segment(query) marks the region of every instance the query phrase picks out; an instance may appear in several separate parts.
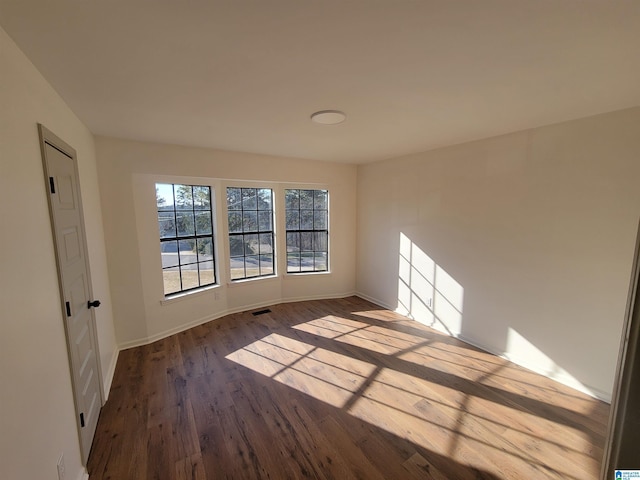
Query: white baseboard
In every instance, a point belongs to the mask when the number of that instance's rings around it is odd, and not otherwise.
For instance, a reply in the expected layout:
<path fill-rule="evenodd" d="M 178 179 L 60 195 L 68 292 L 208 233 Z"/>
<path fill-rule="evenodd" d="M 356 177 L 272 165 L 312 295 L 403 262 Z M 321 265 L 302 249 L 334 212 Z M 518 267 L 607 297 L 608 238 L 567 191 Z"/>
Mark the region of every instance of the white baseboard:
<path fill-rule="evenodd" d="M 107 402 L 109 394 L 114 376 L 118 358 L 119 357 L 120 347 L 117 347 L 114 351 L 108 370 L 104 376 L 103 380 L 104 382 L 103 388 L 104 396 L 104 401 Z"/>
<path fill-rule="evenodd" d="M 353 292 L 344 293 L 329 295 L 302 296 L 303 297 L 288 297 L 283 299 L 278 303 L 293 303 L 298 302 L 315 300 L 334 299 L 346 298 L 352 296 L 356 296 L 358 293 L 351 291 Z"/>
<path fill-rule="evenodd" d="M 285 298 L 272 301 L 246 305 L 231 309 L 227 309 L 205 317 L 200 318 L 161 332 L 148 337 L 122 343 L 118 346 L 120 351 L 144 345 L 146 345 L 203 324 L 232 314 L 253 310 L 283 303 L 291 303 L 305 301 L 347 297 L 357 295 L 355 292 L 342 293 L 331 295 L 324 295 L 293 297 Z"/>
<path fill-rule="evenodd" d="M 388 310 L 396 311 L 396 307 L 369 295 L 357 291 L 342 294 L 293 297 L 280 299 L 275 301 L 258 303 L 225 310 L 178 326 L 148 337 L 126 342 L 119 345 L 119 350 L 114 356 L 105 384 L 105 388 L 110 388 L 119 351 L 148 344 L 160 340 L 202 324 L 233 314 L 257 309 L 279 304 L 315 300 L 338 298 L 344 298 L 355 295 Z M 540 374 L 557 382 L 605 402 L 611 403 L 611 395 L 598 389 L 585 385 L 578 387 L 572 379 L 560 377 L 551 377 L 544 371 L 517 359 L 512 358 L 504 352 L 497 351 L 459 334 L 453 335 L 441 330 L 436 330 L 440 333 L 451 336 L 493 355 L 503 358 L 531 371 Z"/>
<path fill-rule="evenodd" d="M 611 395 L 596 388 L 588 385 L 580 384 L 578 385 L 576 380 L 569 376 L 561 375 L 551 376 L 548 371 L 537 367 L 527 362 L 523 361 L 508 354 L 482 345 L 477 342 L 462 335 L 454 336 L 464 342 L 486 352 L 509 361 L 519 366 L 583 393 L 592 397 L 610 404 L 611 402 Z"/>
<path fill-rule="evenodd" d="M 357 292 L 353 295 L 355 295 L 368 301 L 384 308 L 388 310 L 395 311 L 396 307 L 390 305 L 380 300 L 365 294 L 361 292 Z"/>
<path fill-rule="evenodd" d="M 586 394 L 592 397 L 607 403 L 611 403 L 611 394 L 590 386 L 582 384 L 577 386 L 576 381 L 572 378 L 559 375 L 554 377 L 550 376 L 544 369 L 536 368 L 536 366 L 513 357 L 504 352 L 499 351 L 481 344 L 460 334 L 452 335 L 440 329 L 435 329 L 440 333 L 451 336 L 477 348 L 491 354 L 507 360 L 526 369 Z M 395 312 L 397 307 L 389 305 L 382 301 L 357 291 L 356 295 L 364 299 L 388 309 Z"/>

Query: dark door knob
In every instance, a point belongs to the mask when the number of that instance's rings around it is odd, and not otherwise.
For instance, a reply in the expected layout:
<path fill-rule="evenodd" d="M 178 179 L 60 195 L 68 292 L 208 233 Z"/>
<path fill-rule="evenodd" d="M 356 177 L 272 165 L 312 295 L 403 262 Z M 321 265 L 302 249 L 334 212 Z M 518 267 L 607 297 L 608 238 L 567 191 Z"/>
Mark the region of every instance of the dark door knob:
<path fill-rule="evenodd" d="M 87 302 L 87 306 L 88 308 L 95 307 L 99 307 L 101 303 L 99 300 L 95 300 L 93 301 L 89 301 Z"/>

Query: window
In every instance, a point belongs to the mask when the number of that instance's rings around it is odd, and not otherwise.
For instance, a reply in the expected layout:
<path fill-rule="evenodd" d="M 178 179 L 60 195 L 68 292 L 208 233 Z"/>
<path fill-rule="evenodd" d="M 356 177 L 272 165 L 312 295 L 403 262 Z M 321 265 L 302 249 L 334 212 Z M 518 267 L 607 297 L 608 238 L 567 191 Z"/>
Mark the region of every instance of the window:
<path fill-rule="evenodd" d="M 256 277 L 274 275 L 273 193 L 269 188 L 244 188 L 228 187 L 227 192 L 228 224 L 230 255 L 230 268 L 231 280 L 237 280 Z"/>
<path fill-rule="evenodd" d="M 287 268 L 287 273 L 328 271 L 328 190 L 321 190 L 285 189 Z"/>
<path fill-rule="evenodd" d="M 156 186 L 156 196 L 165 296 L 172 294 L 191 290 L 216 283 L 214 263 L 214 244 L 211 199 L 211 187 L 176 184 L 158 184 Z"/>

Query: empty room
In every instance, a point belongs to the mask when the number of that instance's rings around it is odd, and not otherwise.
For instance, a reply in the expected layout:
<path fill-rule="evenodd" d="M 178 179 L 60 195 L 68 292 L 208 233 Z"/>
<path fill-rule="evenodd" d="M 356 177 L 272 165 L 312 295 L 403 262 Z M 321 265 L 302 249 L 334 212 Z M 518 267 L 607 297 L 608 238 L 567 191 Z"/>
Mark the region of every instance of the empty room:
<path fill-rule="evenodd" d="M 0 0 L 0 191 L 2 206 L 0 369 L 0 478 L 9 480 L 364 479 L 504 480 L 640 478 L 632 423 L 640 396 L 630 365 L 639 365 L 635 295 L 640 207 L 640 5 L 638 1 L 571 0 L 341 1 Z"/>

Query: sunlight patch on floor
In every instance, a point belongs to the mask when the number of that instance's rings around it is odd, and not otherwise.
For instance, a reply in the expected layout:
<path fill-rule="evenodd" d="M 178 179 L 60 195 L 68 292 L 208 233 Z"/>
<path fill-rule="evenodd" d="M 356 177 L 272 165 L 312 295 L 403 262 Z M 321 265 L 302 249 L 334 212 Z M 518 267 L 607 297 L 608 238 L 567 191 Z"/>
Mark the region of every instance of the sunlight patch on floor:
<path fill-rule="evenodd" d="M 229 354 L 226 358 L 299 391 L 310 395 L 335 407 L 343 408 L 364 383 L 368 377 L 375 369 L 375 365 L 317 347 L 277 334 L 271 334 Z"/>
<path fill-rule="evenodd" d="M 566 458 L 584 466 L 585 473 L 596 465 L 589 452 L 566 448 L 564 444 L 580 445 L 581 433 L 513 407 L 508 401 L 497 403 L 494 398 L 481 398 L 465 392 L 464 379 L 457 389 L 454 373 L 434 371 L 434 375 L 449 376 L 450 387 L 441 379 L 422 378 L 418 375 L 370 363 L 286 336 L 273 333 L 229 354 L 226 358 L 289 387 L 335 407 L 344 409 L 350 414 L 385 430 L 459 462 L 498 473 L 495 466 L 527 472 L 530 478 L 537 478 L 543 472 L 563 478 L 581 479 L 580 472 L 565 471 Z M 314 334 L 325 334 L 323 341 L 347 341 L 357 338 L 359 347 L 375 349 L 378 353 L 392 357 L 402 349 L 395 344 L 397 332 L 390 332 L 390 339 L 374 341 L 363 337 L 369 327 L 353 323 L 337 327 L 336 322 L 325 318 L 294 326 L 299 330 Z M 492 449 L 496 455 L 489 457 L 476 455 L 474 445 Z M 484 438 L 500 435 L 506 441 L 499 447 L 487 444 Z M 539 428 L 540 432 L 532 431 L 528 422 L 529 416 Z M 496 366 L 493 371 L 498 372 L 504 367 Z M 492 376 L 491 370 L 485 376 Z"/>

